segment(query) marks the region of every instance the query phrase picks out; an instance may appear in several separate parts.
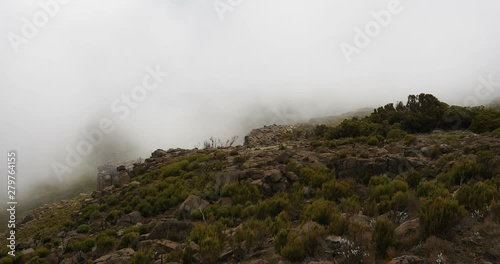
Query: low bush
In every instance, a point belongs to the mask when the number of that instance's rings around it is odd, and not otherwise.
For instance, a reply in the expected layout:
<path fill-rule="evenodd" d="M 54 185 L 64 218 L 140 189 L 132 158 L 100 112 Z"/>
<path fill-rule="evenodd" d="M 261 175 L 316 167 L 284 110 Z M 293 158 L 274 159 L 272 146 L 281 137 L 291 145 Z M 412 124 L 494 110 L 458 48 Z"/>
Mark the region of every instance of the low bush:
<path fill-rule="evenodd" d="M 215 237 L 207 237 L 200 241 L 200 255 L 203 261 L 203 263 L 217 263 L 218 259 L 223 247 L 223 242 L 217 238 Z"/>
<path fill-rule="evenodd" d="M 371 137 L 367 140 L 367 144 L 371 146 L 375 146 L 379 145 L 380 142 L 379 141 L 377 138 L 378 137 Z"/>
<path fill-rule="evenodd" d="M 249 220 L 243 223 L 241 227 L 236 230 L 234 235 L 231 238 L 231 243 L 233 248 L 237 254 L 239 259 L 243 258 L 245 254 L 251 253 L 251 251 L 254 247 L 258 247 L 262 245 L 266 240 L 267 236 L 271 233 L 271 226 L 268 221 L 256 220 Z"/>
<path fill-rule="evenodd" d="M 436 198 L 439 197 L 446 197 L 450 195 L 448 190 L 447 190 L 443 184 L 433 181 L 423 181 L 418 184 L 417 189 L 417 196 L 422 197 Z"/>
<path fill-rule="evenodd" d="M 493 220 L 494 221 L 498 224 L 500 224 L 500 202 L 496 200 L 493 200 L 490 205 L 490 209 Z"/>
<path fill-rule="evenodd" d="M 417 137 L 413 136 L 415 135 L 408 134 L 410 135 L 406 135 L 404 139 L 404 144 L 407 146 L 411 146 L 416 144 L 417 142 Z"/>
<path fill-rule="evenodd" d="M 406 132 L 400 129 L 395 128 L 388 131 L 387 136 L 386 135 L 387 140 L 392 141 L 398 141 L 406 137 Z"/>
<path fill-rule="evenodd" d="M 258 218 L 263 219 L 269 217 L 275 217 L 283 211 L 290 207 L 291 206 L 289 201 L 287 195 L 283 193 L 278 193 L 271 197 L 271 198 L 260 201 L 257 206 L 256 215 Z"/>
<path fill-rule="evenodd" d="M 250 181 L 239 181 L 241 182 L 236 182 L 228 184 L 223 187 L 221 191 L 221 197 L 228 197 L 232 198 L 233 202 L 239 204 L 243 204 L 249 201 L 254 203 L 258 201 L 261 196 L 257 186 L 253 185 Z"/>
<path fill-rule="evenodd" d="M 90 230 L 90 226 L 85 224 L 81 224 L 83 225 L 78 226 L 77 231 L 78 233 L 82 233 L 85 234 L 89 232 Z"/>
<path fill-rule="evenodd" d="M 310 167 L 302 168 L 299 173 L 299 177 L 304 180 L 305 183 L 314 188 L 322 187 L 321 186 L 322 184 L 331 179 L 335 177 L 334 176 L 332 172 L 327 167 L 321 166 L 313 166 L 315 167 Z"/>
<path fill-rule="evenodd" d="M 481 210 L 491 203 L 498 191 L 494 186 L 488 184 L 488 182 L 477 182 L 473 187 L 466 185 L 460 186 L 456 194 L 456 198 L 461 205 L 464 205 L 465 208 L 470 211 L 477 210 Z"/>
<path fill-rule="evenodd" d="M 92 238 L 88 238 L 84 240 L 72 240 L 67 243 L 65 250 L 67 252 L 76 252 L 81 251 L 85 253 L 86 253 L 90 252 L 95 245 L 95 240 Z"/>
<path fill-rule="evenodd" d="M 120 242 L 119 247 L 120 248 L 131 248 L 135 247 L 138 241 L 140 234 L 137 232 L 130 232 L 128 233 L 123 235 Z"/>
<path fill-rule="evenodd" d="M 373 239 L 375 243 L 378 256 L 383 257 L 387 257 L 387 250 L 393 245 L 394 241 L 395 226 L 393 224 L 390 220 L 384 217 L 378 217 L 375 223 L 373 234 Z"/>
<path fill-rule="evenodd" d="M 101 235 L 97 237 L 96 242 L 96 250 L 98 253 L 99 254 L 103 254 L 112 251 L 116 242 L 114 237 L 107 235 Z"/>
<path fill-rule="evenodd" d="M 303 216 L 304 220 L 311 220 L 316 222 L 322 225 L 327 225 L 331 222 L 333 215 L 335 212 L 334 205 L 330 202 L 322 198 L 314 200 L 310 205 L 307 205 L 304 211 Z"/>
<path fill-rule="evenodd" d="M 321 226 L 320 228 L 314 228 L 306 232 L 296 231 L 288 232 L 286 240 L 287 240 L 286 244 L 282 246 L 279 252 L 282 256 L 290 261 L 294 262 L 298 262 L 303 261 L 306 257 L 314 255 L 316 251 L 320 244 L 319 241 L 323 237 L 325 232 Z M 278 239 L 280 240 L 279 244 L 281 245 L 284 239 L 285 233 L 280 233 Z"/>
<path fill-rule="evenodd" d="M 35 255 L 39 257 L 40 258 L 45 258 L 50 254 L 50 250 L 45 247 L 42 246 L 42 247 L 37 248 L 35 252 Z"/>
<path fill-rule="evenodd" d="M 322 185 L 321 192 L 322 196 L 326 199 L 333 201 L 339 201 L 343 198 L 345 198 L 349 197 L 354 194 L 352 183 L 345 181 L 339 181 L 335 179 L 332 179 Z"/>
<path fill-rule="evenodd" d="M 462 219 L 465 214 L 465 210 L 462 205 L 461 207 L 456 200 L 447 199 L 447 198 L 438 197 L 434 199 L 424 199 L 421 204 L 420 223 L 423 229 L 424 234 L 428 235 L 433 234 L 439 234 L 456 225 Z"/>
<path fill-rule="evenodd" d="M 154 263 L 154 255 L 152 251 L 137 251 L 133 256 L 131 260 L 132 264 L 150 264 Z"/>
<path fill-rule="evenodd" d="M 148 217 L 152 215 L 154 211 L 154 210 L 150 203 L 146 201 L 142 201 L 136 206 L 136 210 L 140 212 L 144 217 Z"/>

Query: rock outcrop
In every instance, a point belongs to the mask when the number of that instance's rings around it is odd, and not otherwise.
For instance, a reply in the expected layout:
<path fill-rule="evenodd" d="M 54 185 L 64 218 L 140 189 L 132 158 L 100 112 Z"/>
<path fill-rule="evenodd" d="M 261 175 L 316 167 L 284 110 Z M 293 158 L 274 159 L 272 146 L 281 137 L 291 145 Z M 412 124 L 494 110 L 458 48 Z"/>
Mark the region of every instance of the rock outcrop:
<path fill-rule="evenodd" d="M 166 219 L 158 223 L 153 229 L 148 236 L 148 239 L 151 240 L 166 239 L 178 242 L 183 241 L 189 234 L 191 230 L 194 227 L 192 223 L 177 220 L 172 218 L 173 219 Z"/>
<path fill-rule="evenodd" d="M 202 210 L 209 206 L 209 202 L 196 195 L 189 195 L 184 202 L 180 205 L 179 210 L 180 214 L 185 218 L 188 218 L 194 210 Z"/>
<path fill-rule="evenodd" d="M 99 258 L 94 261 L 94 264 L 117 264 L 130 263 L 133 256 L 135 252 L 132 248 L 126 248 L 111 253 L 103 256 Z"/>
<path fill-rule="evenodd" d="M 328 166 L 334 168 L 338 178 L 345 178 L 352 177 L 356 178 L 383 174 L 394 175 L 402 173 L 413 168 L 420 168 L 424 166 L 424 163 L 418 159 L 404 157 L 397 155 L 385 155 L 381 157 L 371 158 L 363 158 L 351 157 L 335 161 Z"/>

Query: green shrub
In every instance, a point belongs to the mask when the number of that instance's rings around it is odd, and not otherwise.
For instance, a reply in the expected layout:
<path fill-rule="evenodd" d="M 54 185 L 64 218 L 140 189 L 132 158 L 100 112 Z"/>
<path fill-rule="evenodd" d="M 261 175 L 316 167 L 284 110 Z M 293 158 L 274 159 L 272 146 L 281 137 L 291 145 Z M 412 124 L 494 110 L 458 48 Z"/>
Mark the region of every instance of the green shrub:
<path fill-rule="evenodd" d="M 496 110 L 480 108 L 476 110 L 477 112 L 474 117 L 472 121 L 472 123 L 470 127 L 471 131 L 475 132 L 476 133 L 482 133 L 492 131 L 500 127 L 500 112 Z"/>
<path fill-rule="evenodd" d="M 277 193 L 272 197 L 268 199 L 263 200 L 258 203 L 257 208 L 256 214 L 258 218 L 263 219 L 267 217 L 275 217 L 279 214 L 286 209 L 290 207 L 290 203 L 286 194 L 282 193 Z"/>
<path fill-rule="evenodd" d="M 384 217 L 378 217 L 375 223 L 373 234 L 373 239 L 376 245 L 377 255 L 382 257 L 386 257 L 388 248 L 392 246 L 394 242 L 395 227 L 392 222 L 388 219 Z"/>
<path fill-rule="evenodd" d="M 199 245 L 204 238 L 209 237 L 220 238 L 221 236 L 221 232 L 219 228 L 217 226 L 213 225 L 196 225 L 191 231 L 189 237 L 189 239 Z"/>
<path fill-rule="evenodd" d="M 144 217 L 148 217 L 152 215 L 154 210 L 150 203 L 146 201 L 142 201 L 136 206 L 136 210 L 140 212 Z"/>
<path fill-rule="evenodd" d="M 331 180 L 323 184 L 321 190 L 322 196 L 326 199 L 333 201 L 340 201 L 340 199 L 349 197 L 354 194 L 352 185 L 350 182 L 344 181 L 338 181 L 334 179 L 331 179 Z"/>
<path fill-rule="evenodd" d="M 283 230 L 279 230 L 275 237 L 274 244 L 275 249 L 277 252 L 281 252 L 282 249 L 286 244 L 288 240 L 288 236 L 290 231 L 289 229 L 281 229 Z"/>
<path fill-rule="evenodd" d="M 111 236 L 107 235 L 101 235 L 97 237 L 96 242 L 96 249 L 99 254 L 103 254 L 109 252 L 113 250 L 115 243 L 115 238 Z"/>
<path fill-rule="evenodd" d="M 486 182 L 478 182 L 472 187 L 465 185 L 461 186 L 457 191 L 456 198 L 460 204 L 465 206 L 466 209 L 470 211 L 475 210 L 481 210 L 491 203 L 495 195 L 498 192 L 495 186 L 490 185 Z"/>
<path fill-rule="evenodd" d="M 375 137 L 371 137 L 367 140 L 367 144 L 371 146 L 375 146 L 379 144 L 380 143 L 378 139 Z"/>
<path fill-rule="evenodd" d="M 50 250 L 45 247 L 41 246 L 43 247 L 37 248 L 36 252 L 35 250 L 35 255 L 41 258 L 45 258 L 50 254 Z"/>
<path fill-rule="evenodd" d="M 341 198 L 340 202 L 339 207 L 342 212 L 349 213 L 353 213 L 351 214 L 357 213 L 361 210 L 361 206 L 359 202 L 359 197 L 356 195 L 354 195 L 347 198 Z"/>
<path fill-rule="evenodd" d="M 340 236 L 344 236 L 348 233 L 350 224 L 350 220 L 345 216 L 339 213 L 335 213 L 330 217 L 332 217 L 330 222 L 328 226 L 328 232 L 334 235 Z"/>
<path fill-rule="evenodd" d="M 345 151 L 338 151 L 340 152 L 336 153 L 336 158 L 339 159 L 344 159 L 348 157 L 348 153 Z"/>
<path fill-rule="evenodd" d="M 418 184 L 417 189 L 417 196 L 422 197 L 436 198 L 437 197 L 445 197 L 449 196 L 449 192 L 444 186 L 444 185 L 434 181 L 423 181 Z"/>
<path fill-rule="evenodd" d="M 248 218 L 253 216 L 257 214 L 258 210 L 258 209 L 257 205 L 255 205 L 251 204 L 242 209 L 241 216 L 243 218 Z"/>
<path fill-rule="evenodd" d="M 460 185 L 466 183 L 474 177 L 478 175 L 479 171 L 479 168 L 475 160 L 469 159 L 468 158 L 456 162 L 449 171 L 443 174 L 439 175 L 438 180 L 448 185 Z"/>
<path fill-rule="evenodd" d="M 83 223 L 86 221 L 90 220 L 94 220 L 98 218 L 99 216 L 99 205 L 95 204 L 91 204 L 82 209 L 82 215 L 79 217 L 78 222 L 79 223 Z"/>
<path fill-rule="evenodd" d="M 321 186 L 322 184 L 335 176 L 333 174 L 327 167 L 323 166 L 316 166 L 312 167 L 302 168 L 299 173 L 299 177 L 304 180 L 307 184 L 314 188 L 322 187 Z"/>
<path fill-rule="evenodd" d="M 307 256 L 306 254 L 304 242 L 297 234 L 292 232 L 288 234 L 287 238 L 287 242 L 282 248 L 280 252 L 281 256 L 293 262 L 300 262 L 304 260 Z"/>
<path fill-rule="evenodd" d="M 441 233 L 450 228 L 456 225 L 462 219 L 465 214 L 465 209 L 459 205 L 457 201 L 440 197 L 433 199 L 426 199 L 422 201 L 421 206 L 420 219 L 420 223 L 426 235 L 435 234 L 435 235 Z"/>
<path fill-rule="evenodd" d="M 421 174 L 416 170 L 413 168 L 411 169 L 405 173 L 405 177 L 408 184 L 410 188 L 416 188 L 420 182 L 421 178 Z"/>
<path fill-rule="evenodd" d="M 311 220 L 323 225 L 328 225 L 332 218 L 334 212 L 335 214 L 334 206 L 332 203 L 322 198 L 315 200 L 309 205 L 307 205 L 304 211 L 303 217 L 307 220 Z"/>
<path fill-rule="evenodd" d="M 114 223 L 121 217 L 122 213 L 120 210 L 113 210 L 106 216 L 105 220 L 108 222 L 110 222 Z"/>
<path fill-rule="evenodd" d="M 410 192 L 405 192 L 399 191 L 395 193 L 391 199 L 391 208 L 394 210 L 400 211 L 404 211 L 408 208 L 410 204 L 412 199 L 412 194 L 411 196 Z"/>
<path fill-rule="evenodd" d="M 125 234 L 124 234 L 121 239 L 119 246 L 120 248 L 124 248 L 135 247 L 135 246 L 138 241 L 140 234 L 137 232 L 130 232 Z"/>
<path fill-rule="evenodd" d="M 404 144 L 407 146 L 415 145 L 417 142 L 417 137 L 413 136 L 415 135 L 406 135 L 404 139 Z"/>
<path fill-rule="evenodd" d="M 89 239 L 81 240 L 73 240 L 69 241 L 65 249 L 66 252 L 76 252 L 81 251 L 85 253 L 86 253 L 90 252 L 95 245 L 95 240 L 92 238 L 87 238 Z"/>
<path fill-rule="evenodd" d="M 409 204 L 409 199 L 410 195 L 407 194 L 409 187 L 407 183 L 401 180 L 397 179 L 390 180 L 384 175 L 380 176 L 376 176 L 371 178 L 369 184 L 369 189 L 370 199 L 374 201 L 378 204 L 377 207 L 379 213 L 382 214 L 386 212 L 392 208 L 396 210 L 403 209 Z"/>
<path fill-rule="evenodd" d="M 498 200 L 494 200 L 491 202 L 490 209 L 493 220 L 494 221 L 498 224 L 500 224 L 500 202 L 496 201 Z"/>
<path fill-rule="evenodd" d="M 490 179 L 493 175 L 494 161 L 495 153 L 491 151 L 480 151 L 476 153 L 476 158 L 477 170 L 480 176 L 484 177 L 482 178 Z"/>
<path fill-rule="evenodd" d="M 214 237 L 207 237 L 200 241 L 200 255 L 204 263 L 216 263 L 218 262 L 218 258 L 222 250 L 223 244 L 218 238 Z"/>
<path fill-rule="evenodd" d="M 117 197 L 113 196 L 106 199 L 106 204 L 109 206 L 114 206 L 118 204 L 119 203 L 119 199 Z"/>
<path fill-rule="evenodd" d="M 306 232 L 299 231 L 295 231 L 289 232 L 287 236 L 286 243 L 279 252 L 283 257 L 293 262 L 297 262 L 302 261 L 308 256 L 313 256 L 316 250 L 320 245 L 319 240 L 323 237 L 325 232 L 322 227 L 316 228 L 314 227 Z M 284 239 L 284 232 L 279 239 L 282 240 L 278 243 L 282 244 Z"/>
<path fill-rule="evenodd" d="M 250 181 L 242 181 L 240 182 L 236 182 L 228 184 L 223 187 L 221 191 L 221 197 L 231 197 L 234 203 L 240 204 L 244 204 L 248 201 L 255 203 L 260 199 L 260 193 L 257 186 L 253 185 Z"/>
<path fill-rule="evenodd" d="M 152 251 L 137 251 L 133 256 L 131 261 L 132 261 L 133 264 L 150 264 L 154 263 L 154 258 L 153 260 L 154 255 Z"/>
<path fill-rule="evenodd" d="M 160 174 L 162 178 L 164 178 L 172 176 L 181 176 L 187 171 L 183 171 L 189 163 L 189 161 L 187 160 L 180 160 L 180 161 L 169 163 L 171 164 L 166 165 L 160 169 Z"/>
<path fill-rule="evenodd" d="M 78 226 L 77 231 L 79 233 L 83 233 L 85 234 L 89 232 L 90 230 L 90 226 L 85 224 L 81 224 L 83 225 Z"/>
<path fill-rule="evenodd" d="M 270 226 L 269 222 L 265 221 L 257 220 L 249 220 L 243 223 L 241 227 L 236 230 L 235 233 L 231 239 L 231 243 L 235 251 L 238 252 L 239 258 L 242 259 L 246 253 L 250 253 L 252 248 L 261 246 L 265 243 L 267 236 L 271 233 Z"/>
<path fill-rule="evenodd" d="M 106 212 L 104 211 L 108 210 L 109 206 L 106 204 L 102 204 L 104 205 L 100 205 L 98 210 L 100 211 L 98 212 Z"/>
<path fill-rule="evenodd" d="M 406 134 L 403 130 L 399 129 L 390 129 L 386 136 L 387 140 L 392 141 L 398 141 L 404 138 Z"/>

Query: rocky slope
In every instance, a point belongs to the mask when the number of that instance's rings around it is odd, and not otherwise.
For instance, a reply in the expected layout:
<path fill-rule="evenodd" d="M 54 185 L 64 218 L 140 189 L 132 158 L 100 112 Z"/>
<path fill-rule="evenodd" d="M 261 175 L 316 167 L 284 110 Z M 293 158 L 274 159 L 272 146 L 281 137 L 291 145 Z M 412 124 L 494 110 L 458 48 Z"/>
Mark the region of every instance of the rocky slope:
<path fill-rule="evenodd" d="M 500 263 L 500 213 L 497 205 L 500 168 L 500 139 L 492 135 L 478 135 L 466 130 L 438 131 L 376 142 L 367 140 L 324 140 L 313 136 L 313 127 L 305 125 L 291 126 L 273 125 L 254 130 L 246 137 L 244 146 L 213 149 L 183 149 L 157 150 L 146 160 L 123 165 L 101 167 L 95 192 L 35 209 L 18 226 L 17 258 L 3 257 L 0 263 L 167 263 L 290 263 Z M 489 179 L 477 171 L 469 177 L 469 166 L 478 166 L 486 163 Z M 482 198 L 472 204 L 466 194 Z M 431 202 L 443 200 L 443 209 Z M 460 183 L 452 180 L 462 176 Z"/>

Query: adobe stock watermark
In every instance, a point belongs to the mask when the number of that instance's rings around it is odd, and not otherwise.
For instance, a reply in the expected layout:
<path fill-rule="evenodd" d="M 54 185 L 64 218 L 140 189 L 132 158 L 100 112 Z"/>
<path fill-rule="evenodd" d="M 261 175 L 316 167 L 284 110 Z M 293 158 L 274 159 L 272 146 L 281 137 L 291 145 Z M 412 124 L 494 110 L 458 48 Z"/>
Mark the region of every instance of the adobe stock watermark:
<path fill-rule="evenodd" d="M 94 147 L 100 145 L 104 140 L 105 136 L 114 132 L 116 128 L 116 121 L 128 119 L 132 110 L 137 108 L 148 96 L 150 92 L 158 88 L 159 86 L 169 74 L 161 71 L 160 66 L 156 65 L 155 69 L 149 66 L 145 68 L 146 73 L 143 78 L 141 84 L 133 87 L 128 93 L 122 94 L 109 105 L 112 112 L 117 117 L 107 117 L 100 119 L 98 127 L 89 130 L 83 129 L 81 132 L 83 137 L 75 144 L 65 146 L 66 156 L 63 162 L 53 161 L 51 165 L 54 172 L 60 181 L 64 181 L 62 177 L 65 173 L 70 173 L 81 164 L 84 158 L 90 155 L 93 151 Z"/>
<path fill-rule="evenodd" d="M 481 76 L 478 77 L 477 84 L 474 89 L 474 94 L 467 96 L 464 100 L 462 104 L 464 106 L 480 106 L 490 98 L 500 86 L 500 82 L 495 82 L 493 79 L 493 74 L 490 73 L 487 77 Z M 461 127 L 464 118 L 470 118 L 469 113 L 460 109 L 454 110 L 450 109 L 445 113 L 443 118 L 445 122 L 449 123 L 453 123 L 452 128 L 455 129 Z"/>
<path fill-rule="evenodd" d="M 370 13 L 373 19 L 366 23 L 363 29 L 359 27 L 355 27 L 354 30 L 355 34 L 353 40 L 353 45 L 346 42 L 341 42 L 339 46 L 346 60 L 350 64 L 352 61 L 352 56 L 355 54 L 360 54 L 364 48 L 365 49 L 372 43 L 373 39 L 380 35 L 383 29 L 388 27 L 392 21 L 393 17 L 401 13 L 404 9 L 402 5 L 400 0 L 390 0 L 387 5 L 387 8 L 383 10 L 377 12 L 373 10 Z"/>
<path fill-rule="evenodd" d="M 224 21 L 225 17 L 225 14 L 229 12 L 230 13 L 234 11 L 236 7 L 237 7 L 242 4 L 243 0 L 216 0 L 213 2 L 213 6 L 218 16 L 221 21 Z"/>
<path fill-rule="evenodd" d="M 38 35 L 41 30 L 46 27 L 51 20 L 60 12 L 61 6 L 68 4 L 72 0 L 42 0 L 38 3 L 40 8 L 36 11 L 30 19 L 24 17 L 21 19 L 23 23 L 19 34 L 12 32 L 7 33 L 7 37 L 14 51 L 18 54 L 20 45 L 27 45 L 31 39 Z"/>
<path fill-rule="evenodd" d="M 462 105 L 470 105 L 474 106 L 481 105 L 481 101 L 485 101 L 491 98 L 491 97 L 494 93 L 496 89 L 500 87 L 500 82 L 494 82 L 493 79 L 493 74 L 490 73 L 486 78 L 482 76 L 478 76 L 478 82 L 474 90 L 474 95 L 470 95 L 464 99 L 464 104 Z"/>

